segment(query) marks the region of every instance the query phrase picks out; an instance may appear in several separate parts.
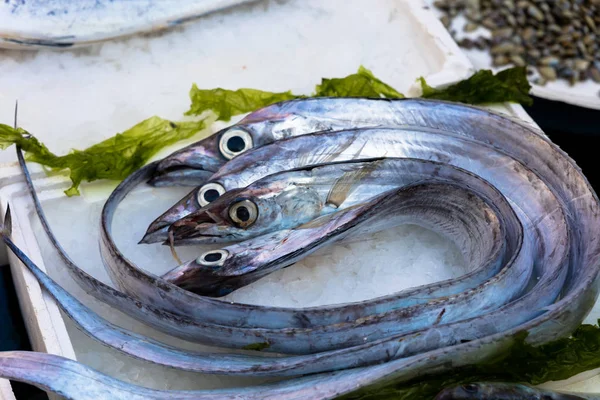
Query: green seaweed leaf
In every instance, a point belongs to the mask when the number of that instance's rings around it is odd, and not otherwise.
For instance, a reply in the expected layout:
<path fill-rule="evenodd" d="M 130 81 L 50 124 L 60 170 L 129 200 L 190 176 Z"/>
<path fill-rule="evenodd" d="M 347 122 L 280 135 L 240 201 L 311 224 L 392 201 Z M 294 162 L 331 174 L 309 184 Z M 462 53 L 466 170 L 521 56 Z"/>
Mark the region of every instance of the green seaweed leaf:
<path fill-rule="evenodd" d="M 392 385 L 371 391 L 358 392 L 342 397 L 346 400 L 381 400 L 385 399 L 404 400 L 431 400 L 444 388 L 461 384 L 481 381 L 526 383 L 535 385 L 550 381 L 563 380 L 583 372 L 600 367 L 600 328 L 596 325 L 583 324 L 577 329 L 571 337 L 560 339 L 544 345 L 535 347 L 525 343 L 525 334 L 517 338 L 513 346 L 501 354 L 495 359 L 477 365 L 456 369 L 448 373 L 419 378 L 418 380 Z"/>
<path fill-rule="evenodd" d="M 504 70 L 496 74 L 489 70 L 480 70 L 469 78 L 443 89 L 435 89 L 428 85 L 424 78 L 419 78 L 422 89 L 422 97 L 473 104 L 480 104 L 504 102 L 515 102 L 527 105 L 531 104 L 532 100 L 528 93 L 531 87 L 527 79 L 525 67 L 516 67 Z M 191 106 L 185 115 L 202 115 L 207 112 L 212 112 L 216 115 L 218 120 L 227 121 L 233 116 L 246 113 L 282 101 L 306 97 L 294 94 L 290 91 L 284 92 L 271 92 L 246 88 L 235 90 L 229 90 L 221 88 L 211 89 L 200 89 L 194 84 L 190 92 Z M 312 97 L 356 97 L 397 99 L 406 97 L 389 85 L 374 76 L 372 72 L 361 65 L 358 72 L 342 78 L 322 78 L 321 83 L 316 85 Z"/>
<path fill-rule="evenodd" d="M 524 67 L 515 67 L 501 71 L 494 75 L 492 71 L 488 70 L 481 70 L 477 72 L 469 78 L 443 89 L 435 89 L 428 85 L 423 77 L 418 79 L 421 85 L 423 98 L 435 99 L 459 102 L 471 104 L 482 104 L 508 102 L 514 102 L 526 105 L 531 105 L 533 101 L 529 94 L 531 87 L 527 79 L 526 70 Z"/>
<path fill-rule="evenodd" d="M 57 156 L 35 138 L 22 129 L 14 129 L 6 125 L 0 125 L 0 148 L 4 149 L 13 144 L 21 146 L 26 153 L 28 160 L 37 162 L 55 171 L 69 170 L 73 185 L 65 193 L 70 196 L 79 194 L 78 187 L 81 182 L 102 179 L 120 180 L 139 168 L 163 147 L 188 138 L 205 127 L 205 121 L 175 123 L 156 117 L 152 117 L 115 136 L 84 150 L 73 150 L 67 155 Z M 532 99 L 528 96 L 529 86 L 524 68 L 512 68 L 494 75 L 490 70 L 479 71 L 470 78 L 442 90 L 432 88 L 421 78 L 423 97 L 440 99 L 474 104 L 511 101 L 530 104 Z M 249 112 L 281 101 L 307 97 L 288 92 L 270 92 L 254 89 L 225 90 L 221 88 L 206 90 L 193 85 L 190 93 L 191 105 L 187 115 L 202 115 L 211 111 L 218 120 L 227 121 L 233 116 Z M 400 98 L 404 97 L 401 93 L 375 77 L 371 71 L 361 66 L 357 72 L 342 78 L 323 78 L 315 88 L 312 97 L 345 97 Z"/>
<path fill-rule="evenodd" d="M 356 74 L 352 74 L 343 78 L 323 78 L 320 84 L 316 86 L 313 96 L 316 97 L 361 97 L 378 98 L 380 97 L 393 99 L 400 98 L 404 98 L 405 96 L 390 86 L 375 77 L 371 71 L 361 66 Z"/>
<path fill-rule="evenodd" d="M 189 95 L 192 103 L 190 109 L 184 114 L 189 115 L 200 115 L 209 110 L 217 116 L 217 120 L 227 121 L 233 116 L 253 111 L 262 107 L 282 101 L 294 99 L 300 96 L 293 95 L 290 91 L 277 93 L 253 89 L 244 88 L 233 91 L 220 88 L 212 89 L 199 89 L 194 83 Z"/>
<path fill-rule="evenodd" d="M 0 148 L 5 149 L 13 144 L 20 146 L 27 154 L 26 159 L 43 165 L 54 171 L 69 170 L 72 186 L 64 192 L 69 196 L 79 195 L 78 188 L 81 182 L 102 179 L 122 180 L 141 167 L 155 154 L 164 147 L 194 135 L 205 127 L 205 121 L 175 123 L 155 116 L 141 122 L 129 129 L 84 150 L 74 150 L 63 156 L 58 156 L 51 152 L 34 137 L 21 128 L 15 129 L 7 125 L 0 124 Z"/>
<path fill-rule="evenodd" d="M 294 95 L 291 91 L 283 92 L 271 92 L 254 89 L 244 88 L 236 90 L 229 90 L 221 88 L 211 89 L 199 89 L 195 83 L 190 91 L 191 106 L 185 115 L 202 115 L 208 111 L 214 113 L 218 120 L 227 121 L 233 116 L 253 111 L 281 101 L 307 97 L 302 95 Z M 341 78 L 323 78 L 320 84 L 316 85 L 312 97 L 342 97 L 401 98 L 405 96 L 375 77 L 371 71 L 361 66 L 357 73 Z"/>

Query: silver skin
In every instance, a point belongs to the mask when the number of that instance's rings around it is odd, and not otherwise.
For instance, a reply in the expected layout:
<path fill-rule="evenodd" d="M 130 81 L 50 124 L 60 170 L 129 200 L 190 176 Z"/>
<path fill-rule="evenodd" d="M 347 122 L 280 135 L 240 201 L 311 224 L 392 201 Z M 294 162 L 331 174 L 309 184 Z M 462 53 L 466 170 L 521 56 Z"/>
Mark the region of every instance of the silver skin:
<path fill-rule="evenodd" d="M 464 255 L 478 271 L 485 266 L 485 277 L 493 276 L 504 262 L 499 252 L 512 254 L 518 241 L 522 227 L 505 199 L 487 183 L 466 171 L 439 163 L 412 159 L 399 159 L 389 158 L 373 161 L 340 163 L 294 171 L 286 171 L 268 176 L 243 189 L 228 192 L 198 213 L 198 218 L 215 218 L 219 223 L 200 223 L 190 215 L 190 227 L 183 225 L 184 233 L 174 230 L 176 240 L 180 237 L 196 239 L 194 235 L 198 231 L 199 238 L 211 241 L 232 238 L 247 240 L 242 243 L 226 247 L 217 251 L 211 251 L 168 272 L 162 278 L 188 290 L 204 295 L 220 296 L 262 277 L 257 271 L 264 271 L 266 262 L 273 263 L 279 268 L 285 264 L 275 261 L 274 252 L 267 243 L 285 241 L 285 246 L 277 245 L 278 252 L 291 245 L 290 237 L 297 234 L 306 235 L 302 227 L 292 234 L 292 230 L 318 217 L 361 204 L 389 191 L 424 182 L 460 184 L 484 198 L 488 204 L 494 204 L 495 210 L 488 212 L 502 214 L 502 223 L 497 230 L 493 228 L 499 217 L 489 217 L 484 227 L 478 228 L 474 225 L 460 232 L 446 231 L 441 233 L 453 239 Z M 245 229 L 235 227 L 229 216 L 236 205 L 247 206 L 249 202 L 255 204 L 258 211 L 255 221 Z M 368 230 L 386 229 L 388 225 L 370 221 Z M 435 228 L 436 223 L 418 217 L 415 223 Z M 499 247 L 496 238 L 504 235 L 508 249 Z M 482 246 L 474 246 L 473 237 L 477 237 L 490 251 L 482 251 Z M 207 262 L 206 258 L 216 254 L 224 254 L 217 262 Z M 394 216 L 382 216 L 388 223 L 394 225 Z M 471 218 L 476 221 L 485 215 L 481 214 Z M 360 230 L 350 236 L 364 235 Z M 409 216 L 401 216 L 401 221 L 406 221 Z M 474 211 L 465 210 L 460 212 L 469 214 Z M 274 235 L 265 235 L 277 230 Z M 347 234 L 335 241 L 346 238 Z M 205 237 L 207 230 L 211 236 Z M 313 233 L 310 239 L 316 239 Z M 470 286 L 459 286 L 464 289 Z"/>
<path fill-rule="evenodd" d="M 170 224 L 205 205 L 204 196 L 198 187 L 205 184 L 215 172 L 228 161 L 251 149 L 270 144 L 283 139 L 319 131 L 366 127 L 387 126 L 401 126 L 411 122 L 401 113 L 404 107 L 411 107 L 412 99 L 389 100 L 383 99 L 338 98 L 319 99 L 299 99 L 274 104 L 251 113 L 238 123 L 177 151 L 160 161 L 153 176 L 148 182 L 156 187 L 178 185 L 196 187 L 193 191 L 160 216 L 151 224 L 140 243 L 153 243 L 167 240 L 167 229 Z M 236 147 L 231 151 L 228 144 L 232 138 L 238 142 Z M 200 196 L 202 205 L 198 200 Z"/>
<path fill-rule="evenodd" d="M 408 99 L 320 98 L 314 99 L 309 98 L 287 101 L 271 105 L 251 113 L 238 123 L 222 130 L 209 137 L 175 152 L 164 159 L 159 163 L 150 183 L 155 186 L 182 185 L 196 187 L 191 192 L 151 223 L 140 243 L 153 243 L 167 240 L 167 230 L 170 224 L 191 213 L 208 203 L 215 195 L 205 200 L 202 189 L 213 174 L 219 170 L 226 162 L 252 149 L 267 145 L 283 139 L 320 131 L 328 131 L 353 128 L 378 127 L 401 127 L 420 126 L 421 122 L 418 113 L 421 109 L 422 100 Z M 227 143 L 233 136 L 245 145 L 236 148 L 239 152 L 227 152 Z M 226 189 L 217 184 L 217 188 L 222 194 Z"/>
<path fill-rule="evenodd" d="M 422 140 L 403 142 L 408 153 L 444 154 L 443 163 L 462 166 L 482 177 L 506 196 L 524 225 L 523 237 L 535 243 L 539 256 L 533 272 L 541 279 L 516 300 L 501 307 L 465 320 L 430 326 L 412 334 L 411 352 L 378 365 L 319 374 L 262 387 L 237 389 L 235 394 L 246 398 L 301 398 L 314 399 L 331 398 L 364 388 L 373 388 L 431 373 L 473 363 L 496 354 L 512 343 L 516 334 L 528 331 L 530 344 L 541 344 L 568 334 L 581 322 L 598 296 L 599 222 L 598 199 L 581 173 L 566 155 L 534 131 L 489 113 L 468 107 L 439 103 L 423 122 L 437 126 L 437 141 L 428 144 Z M 134 317 L 182 337 L 194 337 L 202 342 L 220 341 L 225 347 L 236 348 L 249 336 L 260 342 L 268 340 L 271 346 L 268 350 L 279 351 L 285 347 L 293 352 L 312 351 L 312 346 L 327 346 L 321 340 L 321 333 L 343 316 L 363 315 L 373 321 L 377 314 L 389 312 L 395 300 L 393 294 L 383 299 L 349 305 L 308 309 L 280 309 L 227 303 L 193 294 L 145 273 L 123 257 L 114 246 L 110 233 L 110 222 L 114 209 L 130 189 L 153 174 L 153 164 L 134 174 L 120 186 L 107 203 L 103 216 L 101 248 L 107 265 L 119 288 L 142 300 L 134 304 L 130 297 L 96 284 L 69 265 L 76 279 L 92 294 Z M 552 249 L 564 246 L 568 263 L 561 265 L 560 255 L 552 254 Z M 563 214 L 565 229 L 556 230 Z M 290 143 L 285 141 L 279 150 L 288 151 Z M 219 391 L 224 399 L 232 391 Z M 395 346 L 403 346 L 404 340 L 395 340 Z M 468 157 L 473 161 L 470 165 L 463 161 Z M 196 396 L 210 395 L 204 391 Z M 392 140 L 389 148 L 396 148 Z M 439 147 L 445 151 L 433 151 Z"/>
<path fill-rule="evenodd" d="M 245 240 L 277 230 L 294 228 L 313 219 L 365 201 L 386 191 L 416 182 L 443 178 L 443 172 L 448 172 L 441 163 L 425 163 L 420 160 L 386 158 L 380 160 L 361 162 L 353 161 L 279 172 L 260 179 L 242 189 L 230 190 L 206 206 L 172 224 L 169 229 L 175 244 L 222 243 Z M 240 220 L 236 213 L 240 208 L 252 210 L 245 221 Z"/>
<path fill-rule="evenodd" d="M 406 335 L 400 334 L 342 349 L 318 353 L 313 355 L 281 357 L 276 358 L 220 353 L 205 353 L 184 351 L 142 336 L 114 325 L 97 315 L 64 290 L 35 265 L 10 239 L 11 220 L 9 209 L 4 220 L 5 228 L 0 233 L 4 242 L 34 275 L 43 287 L 56 301 L 69 318 L 89 337 L 128 356 L 177 369 L 214 374 L 265 376 L 290 376 L 350 368 L 378 363 L 391 357 L 397 358 L 414 354 L 420 349 L 431 347 L 431 343 L 424 344 L 419 331 Z M 140 312 L 132 314 L 139 320 L 164 331 L 181 335 L 179 331 L 170 331 L 176 323 L 188 328 L 198 326 L 182 317 L 140 302 L 97 281 L 75 265 L 61 248 L 49 228 L 38 198 L 33 188 L 32 182 L 21 151 L 17 148 L 17 155 L 23 170 L 26 182 L 31 191 L 36 210 L 53 244 L 74 276 L 96 293 L 102 293 L 101 299 L 116 301 L 118 309 L 127 312 L 127 307 Z M 463 288 L 469 288 L 484 277 L 492 276 L 494 272 L 490 267 L 498 269 L 501 265 L 501 252 L 503 243 L 493 242 L 491 238 L 500 236 L 500 226 L 490 227 L 490 220 L 479 219 L 485 226 L 476 227 L 476 235 L 465 234 L 466 239 L 471 237 L 475 243 L 462 244 L 482 259 L 493 260 L 486 265 L 458 279 L 403 292 L 403 306 L 418 304 L 442 295 L 457 293 Z M 456 180 L 478 180 L 462 171 L 449 171 L 457 175 Z M 490 201 L 502 204 L 503 199 L 492 189 Z M 153 316 L 159 316 L 159 323 L 151 321 Z M 477 241 L 488 234 L 487 240 Z M 504 209 L 511 212 L 505 203 Z M 479 206 L 468 207 L 477 210 Z M 417 296 L 415 301 L 409 296 Z M 474 227 L 462 227 L 469 230 Z M 486 250 L 485 245 L 492 245 Z"/>
<path fill-rule="evenodd" d="M 156 185 L 159 181 L 165 184 L 185 183 L 180 175 L 193 176 L 192 180 L 186 179 L 185 182 L 196 188 L 151 223 L 140 243 L 165 242 L 168 238 L 168 227 L 176 221 L 196 211 L 210 202 L 217 196 L 231 189 L 244 187 L 251 182 L 256 181 L 258 177 L 247 180 L 245 184 L 238 182 L 225 183 L 208 177 L 218 171 L 218 176 L 229 174 L 229 170 L 221 167 L 231 158 L 225 157 L 219 149 L 225 145 L 222 139 L 237 135 L 248 135 L 251 139 L 246 141 L 249 145 L 232 158 L 237 158 L 249 151 L 285 139 L 320 131 L 373 127 L 428 127 L 428 113 L 435 112 L 432 107 L 450 107 L 447 103 L 417 99 L 402 99 L 396 100 L 348 98 L 322 98 L 293 100 L 268 106 L 249 115 L 237 124 L 174 153 L 160 162 L 154 175 Z M 210 198 L 203 196 L 207 189 L 212 189 Z M 447 109 L 441 112 L 448 114 Z"/>
<path fill-rule="evenodd" d="M 196 187 L 205 183 L 208 178 L 229 160 L 251 149 L 275 142 L 282 139 L 319 131 L 375 126 L 396 126 L 404 124 L 402 116 L 396 117 L 400 109 L 414 101 L 410 99 L 395 100 L 351 98 L 299 99 L 277 103 L 252 112 L 236 124 L 175 152 L 160 161 L 152 178 L 149 183 L 155 186 L 166 186 L 179 185 Z M 228 142 L 232 139 L 236 140 L 235 147 L 230 149 Z"/>
<path fill-rule="evenodd" d="M 442 127 L 446 130 L 429 128 L 426 132 L 403 130 L 401 135 L 392 130 L 383 129 L 334 132 L 306 135 L 284 140 L 244 153 L 231 161 L 226 165 L 241 169 L 240 176 L 251 175 L 253 170 L 267 174 L 282 170 L 311 164 L 315 143 L 323 144 L 318 150 L 321 155 L 327 147 L 340 148 L 335 142 L 336 136 L 349 152 L 335 152 L 337 158 L 350 158 L 357 153 L 353 146 L 370 150 L 374 149 L 391 156 L 393 151 L 428 160 L 435 159 L 472 171 L 508 194 L 508 200 L 528 209 L 530 215 L 549 215 L 545 218 L 534 217 L 532 221 L 548 224 L 547 232 L 559 242 L 566 240 L 570 243 L 571 263 L 579 257 L 579 237 L 584 231 L 569 229 L 577 238 L 566 238 L 555 229 L 560 214 L 543 211 L 548 208 L 560 210 L 564 201 L 570 225 L 577 220 L 593 233 L 598 228 L 588 221 L 597 219 L 595 195 L 581 174 L 564 154 L 535 131 L 489 112 L 470 107 L 438 102 L 422 101 L 421 115 L 414 110 L 410 115 L 420 115 L 423 124 Z M 121 193 L 111 198 L 105 207 L 103 238 L 105 261 L 116 283 L 124 290 L 148 301 L 160 302 L 160 307 L 188 315 L 206 322 L 228 324 L 232 321 L 240 321 L 251 326 L 271 327 L 282 326 L 275 322 L 285 321 L 286 326 L 297 325 L 299 321 L 294 312 L 277 310 L 277 318 L 269 318 L 261 312 L 242 311 L 239 306 L 220 303 L 217 314 L 207 313 L 207 299 L 169 285 L 166 293 L 158 299 L 155 293 L 156 287 L 164 285 L 164 281 L 148 275 L 116 253 L 109 231 L 109 222 L 112 210 L 125 194 Z M 551 197 L 540 204 L 531 202 L 531 190 L 544 188 L 562 199 L 576 198 L 575 203 L 568 200 L 557 201 Z M 322 312 L 314 310 L 308 319 L 310 325 L 328 323 L 330 313 L 326 321 L 319 319 Z M 370 138 L 368 147 L 364 141 L 350 140 L 354 137 L 363 139 Z M 134 185 L 135 178 L 124 184 L 121 189 Z M 380 141 L 372 141 L 374 131 L 379 133 Z M 596 256 L 597 250 L 593 242 L 591 256 Z M 578 180 L 576 185 L 563 183 Z M 590 205 L 580 206 L 581 201 L 586 201 Z M 425 115 L 427 104 L 431 113 Z M 318 164 L 323 157 L 315 157 Z"/>
<path fill-rule="evenodd" d="M 299 322 L 297 317 L 292 319 L 294 325 L 300 325 L 292 330 L 282 329 L 266 329 L 266 325 L 260 330 L 262 338 L 270 343 L 269 350 L 296 354 L 309 352 L 322 351 L 342 345 L 350 345 L 363 342 L 366 336 L 370 341 L 381 337 L 383 326 L 392 325 L 384 332 L 395 333 L 408 332 L 438 319 L 441 311 L 432 309 L 433 304 L 421 304 L 414 307 L 430 310 L 420 316 L 415 311 L 412 319 L 414 326 L 409 323 L 403 326 L 390 322 L 403 312 L 406 302 L 404 292 L 365 302 L 303 310 L 303 319 Z M 239 346 L 247 344 L 248 337 L 238 335 L 245 329 L 235 328 L 216 330 L 207 326 L 195 339 L 221 346 Z M 493 302 L 502 302 L 503 296 L 510 296 L 512 288 L 518 288 L 528 282 L 519 280 L 521 273 L 528 277 L 531 262 L 527 263 L 529 252 L 520 253 L 525 258 L 516 263 L 520 268 L 506 268 L 504 273 L 499 274 L 493 280 L 499 282 L 505 279 L 512 280 L 513 284 L 506 285 L 507 289 L 500 289 L 499 297 L 489 300 Z M 546 248 L 556 248 L 551 257 L 539 255 L 548 259 L 549 270 L 559 266 L 564 258 L 564 247 L 559 244 L 547 245 Z M 477 294 L 490 285 L 491 282 L 472 293 L 456 297 L 457 305 L 460 301 L 473 302 L 472 295 Z M 560 214 L 543 222 L 552 224 L 552 232 L 561 231 Z M 322 233 L 305 231 L 308 238 L 315 238 L 314 242 L 327 235 L 326 231 Z M 561 284 L 558 276 L 555 281 L 555 290 L 548 289 L 546 296 L 551 296 Z M 272 260 L 276 263 L 289 261 L 285 253 L 283 257 Z M 113 198 L 106 202 L 113 208 L 117 204 Z M 224 317 L 225 307 L 221 307 L 218 317 Z M 187 295 L 203 299 L 207 298 L 193 295 L 186 291 L 182 291 Z M 123 262 L 121 257 L 112 257 L 112 261 Z M 360 323 L 347 323 L 359 317 Z M 424 291 L 436 289 L 438 285 L 433 285 Z M 299 242 L 295 240 L 288 243 L 293 246 Z M 295 310 L 283 309 L 293 315 Z M 447 317 L 453 319 L 453 314 L 448 312 Z M 469 314 L 462 312 L 457 310 L 457 315 Z M 182 301 L 177 307 L 186 307 Z M 505 285 L 498 284 L 497 288 L 505 288 Z M 487 301 L 482 301 L 481 306 L 487 305 Z M 272 319 L 267 319 L 266 323 L 273 323 Z M 459 214 L 464 214 L 466 210 L 460 210 Z M 105 221 L 112 220 L 110 214 Z M 508 260 L 506 265 L 511 265 L 512 261 Z M 429 220 L 421 215 L 423 221 Z M 132 182 L 126 182 L 124 188 Z M 443 287 L 449 283 L 440 283 Z M 111 246 L 110 251 L 117 250 Z M 441 223 L 439 216 L 436 221 Z M 226 303 L 228 308 L 233 305 Z M 536 198 L 530 192 L 530 197 Z M 543 198 L 546 192 L 542 191 Z"/>
<path fill-rule="evenodd" d="M 4 228 L 0 233 L 3 241 L 34 275 L 42 286 L 55 300 L 68 317 L 89 337 L 125 355 L 149 362 L 183 370 L 215 374 L 262 376 L 290 376 L 350 368 L 367 365 L 390 359 L 390 350 L 394 349 L 396 357 L 414 354 L 415 350 L 406 343 L 414 342 L 418 335 L 397 335 L 374 342 L 346 348 L 342 350 L 324 352 L 312 355 L 280 357 L 276 358 L 222 353 L 207 353 L 186 351 L 172 347 L 114 325 L 100 317 L 68 293 L 36 266 L 10 239 L 11 219 L 9 208 L 4 219 Z M 402 347 L 396 344 L 400 341 L 405 342 Z"/>
<path fill-rule="evenodd" d="M 388 154 L 395 149 L 430 159 L 438 159 L 473 170 L 510 196 L 508 200 L 529 209 L 529 215 L 545 215 L 545 218 L 529 217 L 537 229 L 547 223 L 543 231 L 559 243 L 569 243 L 569 259 L 571 263 L 580 257 L 580 239 L 573 240 L 574 236 L 579 237 L 586 230 L 595 231 L 596 226 L 588 222 L 597 218 L 597 199 L 580 173 L 563 153 L 534 131 L 491 113 L 467 107 L 439 103 L 434 106 L 436 112 L 423 119 L 428 124 L 437 126 L 442 116 L 445 131 L 431 128 L 424 131 L 403 131 L 403 135 L 395 135 L 389 130 L 361 130 L 313 134 L 285 140 L 244 153 L 226 165 L 241 169 L 241 159 L 248 158 L 248 163 L 243 167 L 248 174 L 253 170 L 275 172 L 286 164 L 291 168 L 299 167 L 305 160 L 305 165 L 322 162 L 322 157 L 311 158 L 311 151 L 315 149 L 314 142 L 337 148 L 335 141 L 337 136 L 345 149 L 350 149 L 351 155 L 361 154 L 351 147 L 357 145 L 357 141 L 348 139 L 361 138 L 362 133 L 370 138 L 370 144 L 358 141 L 359 149 L 380 148 Z M 244 323 L 254 326 L 272 326 L 273 319 L 261 317 L 259 313 L 234 316 L 237 311 L 224 304 L 217 315 L 205 312 L 206 298 L 179 291 L 169 286 L 169 291 L 159 298 L 162 307 L 182 311 L 197 318 L 225 321 L 238 321 L 243 318 Z M 107 253 L 108 264 L 115 280 L 122 289 L 156 301 L 157 297 L 151 292 L 161 280 L 153 279 L 141 281 L 138 277 L 141 271 L 114 253 Z M 550 187 L 549 193 L 557 193 L 562 198 L 576 198 L 576 201 L 551 199 L 543 200 L 541 204 L 531 204 L 529 190 Z M 570 229 L 562 233 L 555 229 L 561 218 L 559 210 L 565 207 L 569 225 L 575 220 L 587 226 L 583 231 Z M 592 259 L 592 269 L 596 268 L 598 250 L 593 242 L 590 251 L 585 253 Z M 372 140 L 374 131 L 387 138 L 374 145 Z M 553 283 L 564 277 L 565 269 L 560 267 L 560 274 L 549 279 Z M 351 158 L 343 151 L 331 152 L 337 156 Z M 578 184 L 565 186 L 564 181 L 580 180 Z M 116 197 L 111 200 L 109 209 L 115 206 Z M 287 340 L 291 348 L 295 337 Z M 587 206 L 581 207 L 580 201 L 587 201 Z M 449 112 L 454 118 L 447 117 L 443 112 Z M 502 152 L 494 147 L 507 147 Z M 105 249 L 113 245 L 107 240 Z M 327 162 L 337 161 L 328 156 Z M 104 239 L 111 238 L 108 231 Z M 549 256 L 550 252 L 539 259 L 544 259 Z M 518 159 L 528 163 L 526 167 Z M 582 310 L 590 310 L 588 305 Z M 319 154 L 324 154 L 320 147 Z"/>
<path fill-rule="evenodd" d="M 528 385 L 512 383 L 484 382 L 471 383 L 444 389 L 436 396 L 434 400 L 600 400 L 600 394 L 569 392 L 555 391 L 533 387 Z"/>

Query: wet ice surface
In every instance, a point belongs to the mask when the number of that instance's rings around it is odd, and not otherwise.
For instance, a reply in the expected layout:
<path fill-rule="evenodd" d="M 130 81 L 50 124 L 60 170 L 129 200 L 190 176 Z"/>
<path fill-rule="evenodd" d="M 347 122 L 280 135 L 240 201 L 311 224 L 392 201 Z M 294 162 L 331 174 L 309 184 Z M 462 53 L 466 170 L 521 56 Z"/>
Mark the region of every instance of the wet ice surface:
<path fill-rule="evenodd" d="M 464 262 L 458 249 L 448 240 L 430 231 L 414 226 L 402 226 L 370 236 L 328 247 L 292 267 L 276 272 L 222 299 L 230 301 L 288 307 L 313 306 L 363 300 L 391 293 L 405 288 L 459 276 L 466 272 Z M 79 361 L 115 377 L 144 386 L 166 389 L 199 389 L 238 386 L 265 382 L 266 379 L 224 377 L 181 372 L 126 357 L 89 339 L 67 320 L 68 328 Z M 142 189 L 131 194 L 116 212 L 113 227 L 115 240 L 121 251 L 139 266 L 155 274 L 162 274 L 176 265 L 167 246 L 137 244 L 150 222 L 190 189 Z M 101 261 L 98 248 L 99 218 L 104 199 L 85 200 L 85 196 L 78 198 L 63 198 L 44 201 L 44 208 L 59 240 L 78 265 L 102 281 L 111 283 Z M 112 322 L 126 328 L 177 346 L 195 350 L 226 351 L 183 341 L 158 332 L 104 305 L 82 291 L 65 270 L 44 236 L 40 234 L 38 238 L 47 270 L 55 280 L 91 308 Z M 195 257 L 208 247 L 195 246 L 191 247 L 178 247 L 178 253 L 183 261 Z M 34 217 L 34 229 L 39 232 L 39 224 Z"/>

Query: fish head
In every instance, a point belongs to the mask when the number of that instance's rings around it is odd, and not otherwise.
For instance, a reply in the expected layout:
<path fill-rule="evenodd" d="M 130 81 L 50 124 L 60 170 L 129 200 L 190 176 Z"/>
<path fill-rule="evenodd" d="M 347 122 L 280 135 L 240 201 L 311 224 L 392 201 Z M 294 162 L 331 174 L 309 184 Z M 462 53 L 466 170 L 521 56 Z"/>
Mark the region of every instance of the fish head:
<path fill-rule="evenodd" d="M 219 297 L 227 295 L 240 287 L 244 286 L 263 276 L 262 272 L 252 274 L 271 263 L 279 257 L 279 252 L 274 249 L 288 235 L 289 229 L 275 233 L 217 249 L 207 251 L 195 259 L 187 262 L 175 268 L 161 276 L 162 279 L 181 288 L 203 296 L 214 297 Z"/>
<path fill-rule="evenodd" d="M 226 193 L 210 204 L 191 214 L 172 223 L 168 230 L 168 235 L 174 244 L 189 244 L 214 243 L 241 240 L 251 237 L 255 231 L 260 230 L 261 226 L 275 223 L 280 209 L 269 199 L 265 199 L 244 193 L 239 188 Z"/>
<path fill-rule="evenodd" d="M 275 179 L 270 179 L 252 184 L 245 188 L 230 190 L 197 211 L 172 223 L 168 230 L 168 235 L 173 244 L 195 244 L 228 242 L 245 240 L 277 230 L 295 227 L 313 219 L 321 214 L 325 208 L 321 196 L 314 188 L 301 185 L 297 180 L 291 179 L 287 176 L 280 176 Z M 293 172 L 280 175 L 300 175 Z"/>
<path fill-rule="evenodd" d="M 185 290 L 204 296 L 215 297 L 221 297 L 231 293 L 234 289 L 229 287 L 223 283 L 223 278 L 220 276 L 219 271 L 231 254 L 225 250 L 213 250 L 205 253 L 196 259 L 187 262 L 175 268 L 161 276 L 162 279 L 180 287 Z"/>
<path fill-rule="evenodd" d="M 333 235 L 344 235 L 337 230 L 341 226 L 352 223 L 373 204 L 367 203 L 319 217 L 293 229 L 282 229 L 219 248 L 207 251 L 194 260 L 185 263 L 166 273 L 161 278 L 184 289 L 203 296 L 218 297 L 226 295 L 263 277 L 278 269 L 292 265 L 299 259 L 317 250 L 321 244 Z"/>
<path fill-rule="evenodd" d="M 157 166 L 156 171 L 149 183 L 156 187 L 177 185 L 188 186 L 199 186 L 203 184 L 223 165 L 229 160 L 253 147 L 255 142 L 252 131 L 242 126 L 233 126 L 222 130 L 202 140 L 181 149 L 164 158 Z"/>
<path fill-rule="evenodd" d="M 166 211 L 154 220 L 149 226 L 144 236 L 140 242 L 147 244 L 161 242 L 168 240 L 169 227 L 175 222 L 199 210 L 210 201 L 218 198 L 225 193 L 225 189 L 219 182 L 209 182 L 199 187 L 194 189 Z"/>

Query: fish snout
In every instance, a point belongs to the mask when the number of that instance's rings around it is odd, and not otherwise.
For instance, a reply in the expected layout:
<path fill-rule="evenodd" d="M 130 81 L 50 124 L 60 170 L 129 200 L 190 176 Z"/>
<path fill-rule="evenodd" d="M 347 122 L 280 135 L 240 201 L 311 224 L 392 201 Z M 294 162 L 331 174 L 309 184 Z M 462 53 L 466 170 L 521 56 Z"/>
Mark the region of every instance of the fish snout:
<path fill-rule="evenodd" d="M 170 225 L 168 223 L 161 221 L 154 221 L 148 228 L 146 232 L 138 244 L 149 244 L 162 242 L 168 239 L 168 230 Z"/>
<path fill-rule="evenodd" d="M 143 238 L 139 243 L 153 243 L 162 242 L 168 239 L 169 227 L 175 222 L 200 209 L 200 206 L 196 199 L 196 191 L 194 190 L 177 203 L 168 210 L 153 221 L 149 226 Z"/>
<path fill-rule="evenodd" d="M 203 235 L 203 233 L 212 228 L 213 228 L 216 222 L 207 212 L 200 212 L 193 215 L 185 217 L 169 225 L 167 232 L 167 238 L 173 239 L 174 243 L 187 239 L 195 238 Z"/>
<path fill-rule="evenodd" d="M 195 261 L 188 262 L 169 271 L 161 276 L 162 279 L 183 289 L 203 296 L 212 297 L 221 297 L 231 293 L 234 289 L 230 287 L 226 284 L 227 278 L 216 274 L 227 257 L 226 252 L 220 251 L 210 251 L 200 256 L 206 264 L 213 264 L 211 265 L 203 265 L 199 264 Z M 214 260 L 207 262 L 203 259 Z"/>
<path fill-rule="evenodd" d="M 148 182 L 149 185 L 156 187 L 185 186 L 194 187 L 199 186 L 207 182 L 214 173 L 214 171 L 200 169 L 188 167 L 179 167 L 177 168 L 165 170 L 161 172 L 157 172 Z"/>
<path fill-rule="evenodd" d="M 201 141 L 179 150 L 166 157 L 158 163 L 154 176 L 148 182 L 150 185 L 158 187 L 169 186 L 199 186 L 205 183 L 227 160 L 219 153 L 218 146 L 218 135 L 214 135 Z"/>

